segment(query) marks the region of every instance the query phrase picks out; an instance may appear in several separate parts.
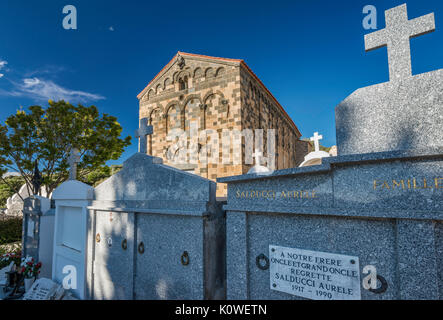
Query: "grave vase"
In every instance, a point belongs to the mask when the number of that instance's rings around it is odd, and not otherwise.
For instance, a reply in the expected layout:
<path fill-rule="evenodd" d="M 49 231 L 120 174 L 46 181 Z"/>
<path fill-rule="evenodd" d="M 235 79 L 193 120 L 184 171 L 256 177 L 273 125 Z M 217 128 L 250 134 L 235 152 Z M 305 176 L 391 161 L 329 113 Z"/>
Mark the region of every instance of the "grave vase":
<path fill-rule="evenodd" d="M 35 277 L 31 277 L 33 278 L 25 278 L 24 280 L 25 292 L 28 292 L 32 286 L 35 281 Z"/>

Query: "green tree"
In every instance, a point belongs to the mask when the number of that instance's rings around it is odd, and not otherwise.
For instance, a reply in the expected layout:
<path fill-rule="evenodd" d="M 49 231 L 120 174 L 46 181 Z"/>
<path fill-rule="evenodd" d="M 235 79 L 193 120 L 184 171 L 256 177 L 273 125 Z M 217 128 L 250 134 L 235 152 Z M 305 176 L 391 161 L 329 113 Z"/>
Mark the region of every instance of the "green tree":
<path fill-rule="evenodd" d="M 119 171 L 123 167 L 120 165 L 113 165 L 109 167 L 109 166 L 104 165 L 98 167 L 93 171 L 88 174 L 88 175 L 84 177 L 82 181 L 87 184 L 89 184 L 95 187 L 96 186 L 105 180 Z"/>
<path fill-rule="evenodd" d="M 86 107 L 81 105 L 75 106 L 62 100 L 57 102 L 49 101 L 49 106 L 45 109 L 40 106 L 31 106 L 28 113 L 21 110 L 6 119 L 5 125 L 0 124 L 0 178 L 5 182 L 3 175 L 6 171 L 11 170 L 19 172 L 30 191 L 37 193 L 35 181 L 40 177 L 39 182 L 46 187 L 46 191 L 50 193 L 61 183 L 69 178 L 69 170 L 68 160 L 72 149 L 78 149 L 80 158 L 78 165 L 78 179 L 85 181 L 90 173 L 103 166 L 109 160 L 117 160 L 131 141 L 131 137 L 121 138 L 122 126 L 117 122 L 117 118 L 106 114 L 100 114 L 95 106 Z"/>

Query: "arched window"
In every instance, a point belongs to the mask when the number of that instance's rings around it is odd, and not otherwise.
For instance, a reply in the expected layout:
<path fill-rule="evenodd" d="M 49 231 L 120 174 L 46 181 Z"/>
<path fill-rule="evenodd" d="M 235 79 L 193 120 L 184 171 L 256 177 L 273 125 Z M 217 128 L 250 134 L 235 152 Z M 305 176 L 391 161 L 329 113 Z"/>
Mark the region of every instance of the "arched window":
<path fill-rule="evenodd" d="M 188 88 L 188 79 L 186 75 L 184 78 L 179 79 L 179 90 L 184 90 Z"/>

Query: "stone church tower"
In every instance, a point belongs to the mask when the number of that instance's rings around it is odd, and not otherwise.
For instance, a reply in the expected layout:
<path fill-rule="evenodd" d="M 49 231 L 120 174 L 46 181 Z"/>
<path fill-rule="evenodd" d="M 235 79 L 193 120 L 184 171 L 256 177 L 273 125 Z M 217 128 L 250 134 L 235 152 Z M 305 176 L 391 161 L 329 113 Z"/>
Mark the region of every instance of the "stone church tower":
<path fill-rule="evenodd" d="M 233 147 L 222 144 L 222 130 L 240 132 L 245 129 L 263 129 L 264 143 L 266 145 L 267 129 L 275 129 L 275 169 L 289 168 L 298 166 L 309 151 L 308 143 L 300 140 L 301 134 L 295 124 L 275 98 L 243 60 L 220 58 L 179 52 L 145 88 L 138 96 L 140 107 L 140 118 L 148 118 L 148 123 L 153 126 L 153 135 L 148 137 L 148 154 L 163 158 L 165 164 L 214 180 L 219 177 L 246 174 L 253 165 L 245 163 L 245 143 L 239 143 L 240 149 L 236 155 Z M 195 148 L 178 143 L 178 138 L 169 138 L 174 131 L 185 133 L 192 137 L 194 130 L 205 130 L 211 133 L 196 139 Z M 193 156 L 200 154 L 202 149 L 207 151 L 207 161 L 189 161 Z M 222 154 L 227 148 L 233 159 L 237 157 L 240 161 L 222 162 Z M 225 197 L 227 188 L 225 184 L 217 184 L 217 197 Z M 210 147 L 217 143 L 218 151 Z M 181 149 L 188 150 L 181 156 Z M 210 160 L 215 158 L 220 159 L 216 162 Z M 177 162 L 178 158 L 186 160 Z M 219 158 L 215 153 L 219 152 Z M 266 147 L 262 151 L 266 152 Z"/>

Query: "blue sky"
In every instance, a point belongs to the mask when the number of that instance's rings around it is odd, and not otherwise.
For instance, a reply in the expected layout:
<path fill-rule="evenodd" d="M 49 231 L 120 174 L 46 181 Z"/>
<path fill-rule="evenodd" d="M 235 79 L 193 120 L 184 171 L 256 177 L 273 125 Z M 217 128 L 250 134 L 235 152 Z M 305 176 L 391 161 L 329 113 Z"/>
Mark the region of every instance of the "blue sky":
<path fill-rule="evenodd" d="M 335 106 L 357 88 L 388 81 L 387 48 L 365 53 L 363 35 L 370 32 L 362 28 L 364 5 L 375 5 L 378 11 L 378 29 L 385 28 L 384 10 L 405 3 L 405 0 L 361 0 L 237 1 L 143 1 L 139 0 L 101 1 L 43 0 L 39 1 L 3 0 L 0 4 L 0 76 L 0 122 L 22 106 L 26 108 L 34 104 L 47 105 L 48 96 L 64 97 L 72 103 L 94 104 L 103 112 L 117 116 L 124 129 L 124 135 L 132 135 L 138 124 L 138 101 L 136 96 L 172 57 L 179 51 L 222 57 L 244 59 L 284 107 L 305 137 L 310 137 L 315 130 L 324 135 L 323 145 L 335 145 Z M 437 31 L 411 40 L 413 74 L 417 74 L 443 68 L 443 2 L 439 0 L 406 1 L 410 20 L 435 11 Z M 64 30 L 62 8 L 69 3 L 77 7 L 78 30 Z M 137 150 L 134 142 L 122 157 L 122 161 Z"/>

